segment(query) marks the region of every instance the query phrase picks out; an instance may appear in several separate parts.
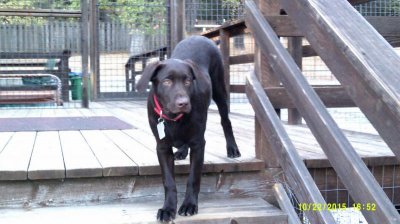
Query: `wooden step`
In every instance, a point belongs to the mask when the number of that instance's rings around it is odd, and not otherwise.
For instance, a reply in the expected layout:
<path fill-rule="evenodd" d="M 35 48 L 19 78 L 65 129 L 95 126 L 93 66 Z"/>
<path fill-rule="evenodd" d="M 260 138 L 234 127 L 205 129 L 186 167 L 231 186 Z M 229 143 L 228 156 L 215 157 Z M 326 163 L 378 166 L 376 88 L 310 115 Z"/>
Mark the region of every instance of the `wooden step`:
<path fill-rule="evenodd" d="M 136 223 L 158 223 L 156 219 L 156 213 L 163 201 L 148 199 L 146 201 L 131 203 L 124 203 L 89 206 L 57 207 L 52 207 L 38 208 L 29 210 L 23 209 L 4 209 L 0 214 L 0 222 L 10 224 L 51 224 L 55 223 L 60 224 L 83 223 L 109 224 Z M 243 198 L 241 199 L 227 199 L 219 200 L 215 199 L 201 200 L 199 206 L 199 213 L 194 216 L 186 217 L 177 215 L 173 223 L 213 223 L 217 224 L 222 223 L 250 223 L 255 224 L 259 223 L 268 224 L 287 224 L 287 217 L 283 212 L 259 198 Z"/>

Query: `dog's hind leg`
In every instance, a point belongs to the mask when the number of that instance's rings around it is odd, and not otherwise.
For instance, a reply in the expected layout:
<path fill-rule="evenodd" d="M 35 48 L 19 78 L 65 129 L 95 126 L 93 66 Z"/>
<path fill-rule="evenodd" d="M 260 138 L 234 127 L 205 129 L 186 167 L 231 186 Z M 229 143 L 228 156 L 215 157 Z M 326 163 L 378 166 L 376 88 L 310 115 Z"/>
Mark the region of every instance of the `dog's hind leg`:
<path fill-rule="evenodd" d="M 185 144 L 186 145 L 183 145 L 177 148 L 179 149 L 174 153 L 175 160 L 182 160 L 186 159 L 187 155 L 188 155 L 189 147 L 189 146 Z"/>
<path fill-rule="evenodd" d="M 227 157 L 233 158 L 240 157 L 241 155 L 235 140 L 233 133 L 231 122 L 229 118 L 229 113 L 227 101 L 227 92 L 224 84 L 223 75 L 223 69 L 219 69 L 217 73 L 218 77 L 213 78 L 218 80 L 213 80 L 212 85 L 212 91 L 213 95 L 212 97 L 218 108 L 219 113 L 221 118 L 221 124 L 223 128 L 227 146 Z"/>

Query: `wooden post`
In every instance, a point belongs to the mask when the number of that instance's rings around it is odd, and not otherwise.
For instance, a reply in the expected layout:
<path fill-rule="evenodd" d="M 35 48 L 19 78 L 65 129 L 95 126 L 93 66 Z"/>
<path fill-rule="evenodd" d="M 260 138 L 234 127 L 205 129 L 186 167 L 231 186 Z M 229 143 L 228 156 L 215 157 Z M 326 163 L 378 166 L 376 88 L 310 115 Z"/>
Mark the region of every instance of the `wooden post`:
<path fill-rule="evenodd" d="M 230 64 L 229 60 L 230 52 L 230 33 L 224 29 L 220 29 L 220 48 L 222 56 L 223 63 L 224 69 L 224 78 L 227 95 L 227 100 L 228 108 L 230 108 Z"/>
<path fill-rule="evenodd" d="M 170 14 L 169 18 L 170 24 L 170 52 L 172 52 L 176 45 L 184 38 L 185 32 L 185 0 L 169 0 L 170 6 Z"/>
<path fill-rule="evenodd" d="M 99 38 L 98 31 L 98 25 L 97 4 L 97 0 L 94 0 L 90 1 L 90 35 L 89 33 L 90 39 L 90 71 L 91 77 L 90 75 L 91 91 L 91 96 L 90 94 L 92 100 L 96 100 L 97 98 L 97 94 L 100 90 L 99 83 L 100 70 L 99 65 L 100 67 L 99 60 L 99 53 L 98 36 Z"/>
<path fill-rule="evenodd" d="M 303 55 L 302 48 L 302 37 L 288 37 L 288 50 L 289 52 L 300 69 L 302 69 L 302 53 Z M 302 122 L 302 118 L 298 110 L 296 109 L 288 109 L 288 124 L 293 125 L 301 124 Z"/>
<path fill-rule="evenodd" d="M 82 107 L 87 108 L 89 107 L 89 85 L 90 79 L 88 70 L 89 48 L 88 36 L 89 26 L 89 9 L 88 4 L 89 4 L 87 0 L 81 0 L 81 8 L 82 14 L 81 21 L 82 25 L 81 34 L 81 44 L 82 66 Z"/>
<path fill-rule="evenodd" d="M 62 56 L 60 62 L 59 69 L 60 73 L 59 74 L 59 78 L 61 79 L 62 85 L 62 98 L 64 102 L 68 102 L 69 100 L 69 82 L 68 77 L 69 79 L 68 73 L 70 72 L 69 65 L 69 59 L 71 55 L 71 51 L 69 50 L 65 50 L 62 52 Z"/>
<path fill-rule="evenodd" d="M 259 120 L 256 115 L 255 122 L 255 135 L 256 157 L 265 161 L 266 168 L 273 168 L 280 167 L 279 163 L 276 157 L 271 149 L 271 146 L 265 136 L 266 136 L 264 132 L 260 127 Z M 277 77 L 275 77 L 266 57 L 261 52 L 258 47 L 255 47 L 255 70 L 261 83 L 263 87 L 276 87 L 280 85 L 280 83 Z M 259 2 L 259 7 L 263 14 L 268 15 L 279 15 L 280 8 L 277 0 L 264 0 Z M 276 111 L 279 116 L 280 110 L 278 108 Z"/>

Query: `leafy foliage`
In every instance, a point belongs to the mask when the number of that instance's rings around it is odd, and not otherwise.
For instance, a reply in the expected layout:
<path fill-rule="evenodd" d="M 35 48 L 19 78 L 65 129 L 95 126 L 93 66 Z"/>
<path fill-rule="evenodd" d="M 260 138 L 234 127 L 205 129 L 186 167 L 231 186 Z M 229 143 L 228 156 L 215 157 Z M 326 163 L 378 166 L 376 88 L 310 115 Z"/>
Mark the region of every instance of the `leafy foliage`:
<path fill-rule="evenodd" d="M 152 33 L 154 29 L 159 29 L 165 26 L 166 20 L 166 0 L 98 0 L 99 11 L 100 17 L 100 21 L 111 21 L 129 25 L 135 29 L 141 30 L 145 33 Z M 56 9 L 79 10 L 81 0 L 4 0 L 0 0 L 0 8 L 23 9 Z M 15 24 L 29 24 L 36 25 L 45 23 L 48 18 L 34 17 L 4 16 L 0 16 L 0 23 Z M 66 20 L 64 18 L 52 18 L 53 20 L 62 19 Z"/>

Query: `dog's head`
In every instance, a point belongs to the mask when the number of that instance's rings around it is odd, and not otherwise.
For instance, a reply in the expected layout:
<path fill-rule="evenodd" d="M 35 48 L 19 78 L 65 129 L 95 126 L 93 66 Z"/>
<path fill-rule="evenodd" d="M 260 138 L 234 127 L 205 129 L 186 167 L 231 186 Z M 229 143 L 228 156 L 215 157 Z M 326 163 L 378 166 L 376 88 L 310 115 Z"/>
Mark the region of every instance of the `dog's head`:
<path fill-rule="evenodd" d="M 191 60 L 170 59 L 160 62 L 156 62 L 147 66 L 144 70 L 141 78 L 135 88 L 140 92 L 145 91 L 148 86 L 148 84 L 151 80 L 154 90 L 154 91 L 163 108 L 164 112 L 176 114 L 179 113 L 190 113 L 192 106 L 190 101 L 190 97 L 193 91 L 193 85 L 198 73 L 198 69 Z"/>

